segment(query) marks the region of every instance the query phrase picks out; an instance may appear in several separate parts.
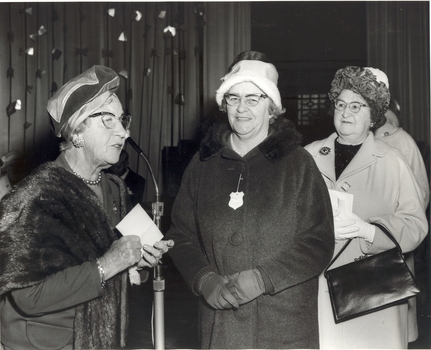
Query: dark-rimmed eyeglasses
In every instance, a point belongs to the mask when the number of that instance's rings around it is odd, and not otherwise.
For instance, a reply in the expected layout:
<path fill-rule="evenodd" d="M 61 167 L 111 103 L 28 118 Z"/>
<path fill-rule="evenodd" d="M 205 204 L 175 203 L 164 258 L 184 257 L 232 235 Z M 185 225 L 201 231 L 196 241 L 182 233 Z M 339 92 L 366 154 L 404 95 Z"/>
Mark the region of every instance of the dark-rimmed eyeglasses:
<path fill-rule="evenodd" d="M 350 111 L 353 113 L 358 113 L 361 109 L 361 107 L 370 107 L 360 102 L 355 102 L 347 103 L 342 100 L 338 99 L 334 102 L 334 108 L 340 111 L 344 111 L 348 105 Z"/>
<path fill-rule="evenodd" d="M 240 97 L 236 95 L 230 94 L 225 94 L 224 98 L 227 104 L 231 106 L 237 106 L 239 105 L 241 100 L 243 99 L 244 100 L 247 107 L 253 107 L 257 105 L 262 98 L 267 98 L 268 96 L 264 94 L 258 94 L 248 95 L 244 97 Z"/>
<path fill-rule="evenodd" d="M 101 119 L 104 125 L 107 129 L 113 129 L 117 126 L 117 121 L 120 121 L 124 129 L 127 130 L 130 128 L 131 122 L 132 120 L 132 116 L 123 114 L 119 117 L 116 117 L 113 113 L 109 112 L 98 112 L 100 113 L 96 113 L 89 116 L 90 118 L 95 117 L 101 116 Z"/>

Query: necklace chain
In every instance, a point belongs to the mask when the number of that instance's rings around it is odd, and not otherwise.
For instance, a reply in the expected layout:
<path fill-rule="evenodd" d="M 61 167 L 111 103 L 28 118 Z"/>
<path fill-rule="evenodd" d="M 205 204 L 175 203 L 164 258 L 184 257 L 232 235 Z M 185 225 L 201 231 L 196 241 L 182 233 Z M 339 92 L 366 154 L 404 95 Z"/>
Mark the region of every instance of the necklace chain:
<path fill-rule="evenodd" d="M 234 144 L 233 139 L 233 133 L 231 133 L 231 145 L 234 151 L 242 157 L 243 157 L 249 152 L 241 152 L 237 150 Z"/>
<path fill-rule="evenodd" d="M 97 180 L 93 181 L 92 180 L 88 180 L 84 178 L 74 171 L 73 170 L 73 174 L 79 178 L 85 183 L 89 185 L 96 185 L 100 184 L 102 175 L 101 176 L 101 172 L 99 172 Z"/>

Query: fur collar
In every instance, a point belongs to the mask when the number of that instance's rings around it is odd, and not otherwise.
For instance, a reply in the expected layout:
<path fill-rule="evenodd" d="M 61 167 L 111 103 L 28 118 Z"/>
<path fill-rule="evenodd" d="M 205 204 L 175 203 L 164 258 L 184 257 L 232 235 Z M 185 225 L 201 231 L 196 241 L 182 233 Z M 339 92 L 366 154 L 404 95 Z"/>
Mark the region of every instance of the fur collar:
<path fill-rule="evenodd" d="M 292 122 L 284 117 L 280 116 L 270 125 L 269 132 L 269 137 L 262 142 L 258 147 L 259 151 L 269 160 L 272 162 L 277 162 L 299 146 L 301 141 L 301 136 Z M 225 123 L 214 123 L 209 126 L 200 146 L 200 156 L 203 161 L 210 159 L 221 152 L 226 147 L 227 137 L 230 135 L 231 131 L 230 127 Z"/>
<path fill-rule="evenodd" d="M 21 181 L 14 190 L 5 196 L 0 203 L 0 294 L 19 288 L 25 288 L 42 282 L 50 276 L 69 267 L 76 266 L 103 255 L 117 237 L 111 228 L 106 212 L 94 192 L 79 179 L 68 171 L 52 161 L 41 165 L 30 175 Z M 124 345 L 126 326 L 126 294 L 127 272 L 114 277 L 107 282 L 102 296 L 77 306 L 74 325 L 75 334 L 74 345 L 75 349 L 86 348 L 111 348 L 117 346 L 118 337 Z M 110 175 L 109 180 L 120 186 L 119 211 L 124 215 L 126 211 L 127 200 L 125 186 L 119 178 Z"/>

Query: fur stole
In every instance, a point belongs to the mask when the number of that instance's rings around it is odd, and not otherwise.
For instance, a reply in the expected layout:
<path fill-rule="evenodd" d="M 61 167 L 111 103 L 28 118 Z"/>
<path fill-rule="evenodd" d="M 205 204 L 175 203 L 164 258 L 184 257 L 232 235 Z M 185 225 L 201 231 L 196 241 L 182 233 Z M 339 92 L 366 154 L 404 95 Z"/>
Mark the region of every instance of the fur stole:
<path fill-rule="evenodd" d="M 41 165 L 0 201 L 0 295 L 14 289 L 28 287 L 42 282 L 49 276 L 67 268 L 78 265 L 101 256 L 108 250 L 112 242 L 118 238 L 110 226 L 108 218 L 102 204 L 92 190 L 79 179 L 68 171 L 52 162 Z M 78 349 L 83 348 L 96 349 L 117 347 L 119 342 L 124 347 L 126 320 L 126 301 L 127 272 L 116 276 L 107 282 L 102 296 L 77 306 L 74 325 L 74 347 Z M 120 187 L 120 210 L 123 217 L 126 213 L 126 191 L 124 183 L 119 178 L 107 174 L 109 180 Z"/>
<path fill-rule="evenodd" d="M 295 128 L 294 124 L 289 120 L 282 116 L 279 116 L 269 127 L 269 136 L 258 147 L 259 151 L 268 159 L 272 162 L 276 162 L 278 161 L 301 144 L 301 135 Z M 203 128 L 208 130 L 203 132 L 205 136 L 202 140 L 200 147 L 200 154 L 201 160 L 205 160 L 221 152 L 225 145 L 227 138 L 231 134 L 231 129 L 227 123 L 214 123 L 203 127 Z"/>

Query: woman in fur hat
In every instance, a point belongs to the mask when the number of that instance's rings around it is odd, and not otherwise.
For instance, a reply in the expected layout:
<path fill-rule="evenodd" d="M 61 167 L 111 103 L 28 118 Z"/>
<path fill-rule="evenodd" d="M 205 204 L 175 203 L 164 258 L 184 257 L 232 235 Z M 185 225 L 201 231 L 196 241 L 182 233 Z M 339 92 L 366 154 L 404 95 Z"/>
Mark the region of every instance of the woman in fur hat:
<path fill-rule="evenodd" d="M 199 151 L 191 161 L 184 175 L 172 212 L 172 226 L 166 235 L 177 243 L 169 253 L 175 264 L 196 295 L 200 296 L 200 336 L 202 348 L 250 349 L 255 348 L 318 348 L 317 295 L 318 277 L 330 260 L 334 245 L 332 212 L 326 187 L 312 158 L 300 145 L 300 137 L 290 121 L 279 116 L 284 112 L 277 84 L 278 72 L 272 64 L 255 60 L 240 60 L 227 74 L 216 94 L 216 100 L 221 109 L 227 113 L 229 125 L 221 123 L 213 126 L 203 140 Z"/>
<path fill-rule="evenodd" d="M 105 174 L 102 170 L 116 163 L 128 135 L 131 118 L 124 114 L 121 104 L 115 93 L 119 85 L 119 77 L 112 69 L 102 66 L 94 66 L 85 72 L 66 83 L 48 102 L 47 109 L 51 117 L 56 135 L 62 138 L 61 153 L 55 161 L 41 165 L 0 202 L 0 292 L 5 301 L 1 312 L 2 322 L 1 342 L 5 349 L 96 349 L 117 348 L 125 345 L 127 321 L 127 270 L 134 265 L 139 270 L 155 266 L 162 255 L 173 245 L 173 241 L 159 241 L 153 246 L 142 245 L 138 236 L 118 236 L 114 228 L 131 207 L 124 182 L 114 175 Z"/>
<path fill-rule="evenodd" d="M 389 106 L 390 96 L 388 79 L 385 73 L 378 69 L 348 66 L 336 72 L 329 95 L 334 107 L 334 123 L 336 131 L 326 139 L 314 142 L 305 147 L 314 158 L 328 187 L 335 196 L 340 193 L 353 195 L 353 203 L 349 211 L 345 200 L 334 201 L 335 224 L 336 254 L 348 238 L 353 240 L 334 263 L 333 267 L 349 263 L 362 256 L 375 254 L 395 247 L 375 223 L 384 225 L 399 243 L 404 253 L 413 251 L 425 238 L 428 228 L 421 190 L 404 158 L 396 151 L 380 140 L 375 139 L 373 131 L 385 124 L 385 112 Z M 319 285 L 319 314 L 320 344 L 323 349 L 340 349 L 359 348 L 363 349 L 398 348 L 407 348 L 408 341 L 413 341 L 417 337 L 416 320 L 408 317 L 408 302 L 343 322 L 335 325 L 326 281 L 322 274 Z"/>

